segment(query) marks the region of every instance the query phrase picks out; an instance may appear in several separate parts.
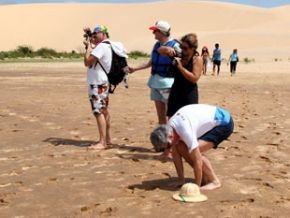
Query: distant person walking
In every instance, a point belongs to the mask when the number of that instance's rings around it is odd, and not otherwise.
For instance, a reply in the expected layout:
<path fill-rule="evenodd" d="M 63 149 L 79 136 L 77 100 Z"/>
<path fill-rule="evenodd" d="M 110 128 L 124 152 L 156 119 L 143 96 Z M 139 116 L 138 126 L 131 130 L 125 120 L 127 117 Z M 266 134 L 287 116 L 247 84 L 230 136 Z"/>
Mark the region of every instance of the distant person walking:
<path fill-rule="evenodd" d="M 217 76 L 219 76 L 220 71 L 220 67 L 222 59 L 221 54 L 221 50 L 218 43 L 215 44 L 215 49 L 213 51 L 213 74 L 211 75 L 215 75 L 216 68 L 217 66 Z"/>
<path fill-rule="evenodd" d="M 202 49 L 201 55 L 203 62 L 203 75 L 206 75 L 207 71 L 207 67 L 209 63 L 209 57 L 210 55 L 207 47 L 205 45 Z"/>
<path fill-rule="evenodd" d="M 230 62 L 230 68 L 231 76 L 235 75 L 237 66 L 237 64 L 239 61 L 238 53 L 237 49 L 234 49 L 232 54 L 231 54 L 229 58 L 228 63 Z"/>

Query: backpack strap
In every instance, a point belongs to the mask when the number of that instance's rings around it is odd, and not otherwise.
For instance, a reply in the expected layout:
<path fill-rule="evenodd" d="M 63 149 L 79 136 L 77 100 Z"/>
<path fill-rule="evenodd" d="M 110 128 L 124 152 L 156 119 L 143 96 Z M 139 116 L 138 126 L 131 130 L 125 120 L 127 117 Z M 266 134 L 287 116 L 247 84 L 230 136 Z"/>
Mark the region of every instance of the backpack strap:
<path fill-rule="evenodd" d="M 100 62 L 99 60 L 98 62 L 99 64 L 105 73 L 108 75 L 108 73 Z M 109 44 L 111 47 L 112 53 L 113 51 L 113 50 L 110 42 L 108 41 L 102 41 L 101 43 Z"/>
<path fill-rule="evenodd" d="M 96 62 L 100 65 L 104 72 L 108 75 L 107 71 L 105 69 L 101 63 L 99 62 L 101 61 Z"/>
<path fill-rule="evenodd" d="M 112 89 L 113 84 L 112 86 L 109 82 L 109 93 L 114 93 L 114 91 L 116 88 L 116 87 L 115 85 Z M 103 66 L 99 60 L 96 64 L 99 64 L 103 71 L 106 73 L 106 74 L 108 78 L 108 73 Z M 100 43 L 105 43 L 110 45 L 111 47 L 112 53 L 113 51 L 113 50 L 110 42 L 108 41 L 104 41 Z"/>

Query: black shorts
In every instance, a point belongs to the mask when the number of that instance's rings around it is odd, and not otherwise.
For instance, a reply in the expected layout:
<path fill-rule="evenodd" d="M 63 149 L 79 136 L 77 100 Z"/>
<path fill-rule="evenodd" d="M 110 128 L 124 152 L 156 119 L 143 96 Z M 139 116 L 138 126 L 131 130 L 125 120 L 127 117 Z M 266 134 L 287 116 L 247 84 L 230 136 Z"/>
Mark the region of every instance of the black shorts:
<path fill-rule="evenodd" d="M 215 60 L 214 59 L 213 64 L 219 66 L 221 65 L 221 61 L 219 60 Z"/>
<path fill-rule="evenodd" d="M 221 142 L 225 140 L 233 133 L 234 127 L 234 123 L 232 117 L 227 125 L 222 126 L 218 126 L 209 131 L 199 138 L 201 140 L 207 141 L 208 142 L 212 142 L 214 145 L 214 147 L 212 148 L 216 149 Z"/>

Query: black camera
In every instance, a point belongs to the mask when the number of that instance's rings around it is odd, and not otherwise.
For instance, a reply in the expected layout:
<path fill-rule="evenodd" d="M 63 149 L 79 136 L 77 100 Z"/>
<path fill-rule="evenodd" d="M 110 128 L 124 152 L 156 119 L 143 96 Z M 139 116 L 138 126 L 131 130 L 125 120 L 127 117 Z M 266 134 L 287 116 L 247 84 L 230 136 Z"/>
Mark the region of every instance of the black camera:
<path fill-rule="evenodd" d="M 85 29 L 85 34 L 83 36 L 86 40 L 92 36 L 93 34 L 90 29 L 86 30 Z"/>

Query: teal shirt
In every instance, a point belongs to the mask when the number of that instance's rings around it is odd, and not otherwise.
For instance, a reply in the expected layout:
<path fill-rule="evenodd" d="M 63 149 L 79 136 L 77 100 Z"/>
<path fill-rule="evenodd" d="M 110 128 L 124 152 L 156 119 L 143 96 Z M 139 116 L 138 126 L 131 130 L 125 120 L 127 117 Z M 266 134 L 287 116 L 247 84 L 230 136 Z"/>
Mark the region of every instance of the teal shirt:
<path fill-rule="evenodd" d="M 237 62 L 238 61 L 238 57 L 237 53 L 232 53 L 230 57 L 230 60 L 233 62 Z"/>
<path fill-rule="evenodd" d="M 171 88 L 172 85 L 174 81 L 174 78 L 162 77 L 157 74 L 153 74 L 155 75 L 151 75 L 147 84 L 150 88 L 160 89 L 164 89 Z"/>

